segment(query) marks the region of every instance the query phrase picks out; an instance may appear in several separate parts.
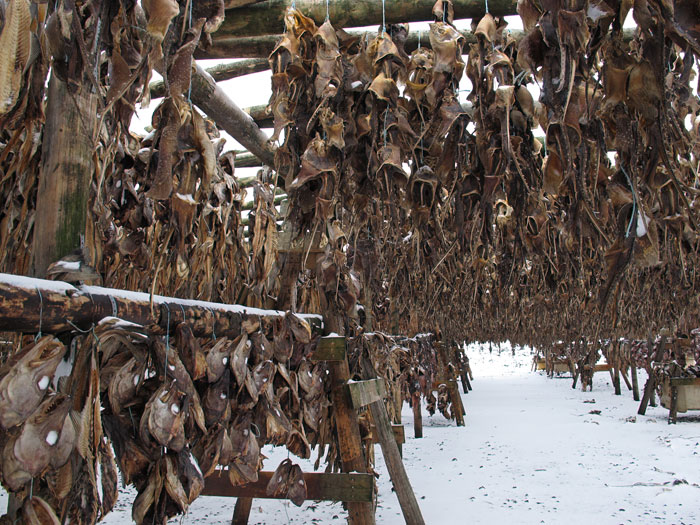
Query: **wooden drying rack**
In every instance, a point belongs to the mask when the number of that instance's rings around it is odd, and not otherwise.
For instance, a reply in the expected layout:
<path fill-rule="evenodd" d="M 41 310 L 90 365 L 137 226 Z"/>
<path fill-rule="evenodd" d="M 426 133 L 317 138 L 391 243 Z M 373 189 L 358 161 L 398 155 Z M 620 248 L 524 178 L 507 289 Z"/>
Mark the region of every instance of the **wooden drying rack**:
<path fill-rule="evenodd" d="M 283 312 L 157 296 L 154 302 L 147 294 L 97 287 L 76 287 L 66 283 L 0 273 L 0 331 L 59 333 L 77 328 L 86 329 L 111 316 L 148 326 L 153 333 L 165 333 L 179 323 L 188 322 L 196 335 L 233 333 L 240 330 L 242 323 L 250 320 L 285 315 Z M 373 525 L 375 521 L 375 478 L 368 470 L 362 448 L 357 410 L 368 406 L 374 422 L 372 440 L 380 444 L 390 476 L 407 524 L 422 525 L 424 521 L 404 468 L 399 447 L 404 441 L 403 428 L 392 427 L 385 406 L 386 386 L 367 361 L 363 362 L 364 381 L 351 381 L 346 351 L 346 338 L 338 336 L 323 336 L 310 359 L 328 363 L 332 385 L 332 399 L 336 415 L 336 426 L 343 473 L 304 473 L 304 479 L 307 485 L 307 500 L 345 501 L 349 512 L 348 521 L 354 525 Z M 232 524 L 247 524 L 253 498 L 267 498 L 266 487 L 272 472 L 260 472 L 258 482 L 239 486 L 232 486 L 227 475 L 207 477 L 202 495 L 237 497 Z M 305 315 L 315 331 L 321 330 L 321 316 Z"/>

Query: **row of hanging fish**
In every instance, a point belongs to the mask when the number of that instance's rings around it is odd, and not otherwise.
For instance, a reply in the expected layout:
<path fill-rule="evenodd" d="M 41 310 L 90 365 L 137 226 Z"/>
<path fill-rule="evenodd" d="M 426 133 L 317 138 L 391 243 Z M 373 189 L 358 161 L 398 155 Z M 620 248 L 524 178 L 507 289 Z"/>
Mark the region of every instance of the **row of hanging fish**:
<path fill-rule="evenodd" d="M 333 443 L 327 371 L 323 364 L 313 364 L 308 358 L 319 338 L 304 319 L 290 313 L 274 320 L 244 321 L 241 333 L 234 337 L 222 336 L 205 340 L 195 337 L 188 323 L 181 323 L 165 336 L 152 335 L 149 328 L 108 317 L 89 333 L 73 337 L 68 347 L 51 335 L 43 337 L 17 351 L 0 369 L 1 481 L 6 488 L 26 502 L 24 513 L 49 512 L 57 522 L 92 523 L 110 511 L 117 497 L 117 470 L 121 473 L 124 485 L 133 484 L 138 492 L 131 517 L 138 523 L 164 523 L 168 518 L 185 511 L 204 488 L 204 479 L 222 467 L 234 486 L 256 481 L 264 459 L 260 447 L 266 444 L 284 446 L 298 457 L 309 458 L 314 443 Z M 301 505 L 307 492 L 299 468 L 287 461 L 271 483 L 270 491 Z M 72 369 L 62 358 L 72 359 Z"/>

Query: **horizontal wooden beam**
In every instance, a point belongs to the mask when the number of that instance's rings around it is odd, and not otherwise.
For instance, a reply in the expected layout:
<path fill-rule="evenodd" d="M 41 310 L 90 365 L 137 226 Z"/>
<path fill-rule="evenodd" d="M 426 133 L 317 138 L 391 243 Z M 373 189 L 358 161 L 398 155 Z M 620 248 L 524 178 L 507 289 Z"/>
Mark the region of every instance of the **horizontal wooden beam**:
<path fill-rule="evenodd" d="M 195 51 L 195 57 L 201 59 L 259 58 L 267 58 L 271 53 L 281 38 L 281 34 L 259 36 L 255 37 L 239 37 L 217 34 L 213 38 L 212 45 L 204 51 L 200 50 Z M 419 31 L 410 31 L 405 44 L 405 50 L 410 53 L 418 47 Z M 477 42 L 476 37 L 471 30 L 460 31 L 465 38 L 465 44 L 464 53 L 468 51 L 465 45 Z M 509 30 L 510 35 L 517 41 L 521 40 L 526 33 L 521 30 Z M 430 47 L 428 34 L 424 31 L 420 36 L 421 47 Z M 627 41 L 631 40 L 635 31 L 631 29 L 625 29 L 623 33 L 623 39 Z M 363 36 L 368 32 L 349 31 L 350 34 L 359 38 Z"/>
<path fill-rule="evenodd" d="M 228 80 L 253 73 L 264 71 L 269 69 L 269 61 L 265 58 L 254 58 L 245 60 L 218 64 L 209 68 L 206 68 L 206 72 L 217 82 Z M 166 95 L 165 83 L 160 80 L 151 83 L 149 86 L 150 95 L 152 99 L 163 97 Z"/>
<path fill-rule="evenodd" d="M 181 322 L 188 322 L 196 336 L 210 336 L 213 329 L 216 334 L 239 334 L 244 321 L 283 317 L 286 312 L 202 301 L 173 298 L 145 293 L 91 286 L 77 287 L 65 282 L 46 280 L 0 273 L 0 332 L 59 333 L 73 330 L 75 326 L 85 331 L 108 316 L 146 326 L 152 333 L 165 333 L 169 321 L 171 329 Z M 321 329 L 322 319 L 321 315 L 297 314 L 308 322 L 316 332 Z"/>
<path fill-rule="evenodd" d="M 349 391 L 353 406 L 356 410 L 360 408 L 379 401 L 385 398 L 387 394 L 385 383 L 382 378 L 348 382 L 347 386 Z"/>
<path fill-rule="evenodd" d="M 360 473 L 314 473 L 303 473 L 307 489 L 307 500 L 320 501 L 371 502 L 374 495 L 375 479 L 372 474 Z M 257 482 L 236 486 L 232 485 L 226 472 L 221 470 L 205 479 L 205 487 L 200 495 L 207 496 L 260 498 L 267 499 L 286 499 L 267 495 L 266 488 L 272 476 L 274 472 L 266 471 L 261 471 Z"/>
<path fill-rule="evenodd" d="M 192 88 L 191 95 L 192 101 L 210 117 L 222 129 L 228 133 L 251 153 L 258 157 L 264 164 L 274 166 L 274 147 L 270 144 L 269 139 L 259 128 L 251 117 L 235 104 L 209 74 L 197 64 L 192 76 Z"/>
<path fill-rule="evenodd" d="M 687 378 L 671 378 L 669 383 L 673 386 L 700 386 L 700 378 L 695 378 L 689 377 Z"/>
<path fill-rule="evenodd" d="M 388 24 L 435 20 L 432 11 L 436 0 L 386 0 L 382 2 L 375 0 L 332 0 L 328 3 L 317 0 L 270 0 L 263 3 L 240 8 L 227 10 L 225 20 L 214 35 L 235 36 L 250 36 L 276 34 L 284 27 L 285 10 L 293 5 L 306 16 L 312 18 L 319 27 L 328 16 L 335 27 L 348 28 L 382 24 L 383 19 Z M 483 0 L 453 0 L 455 19 L 481 18 L 487 9 Z M 495 16 L 510 15 L 516 14 L 517 0 L 489 0 L 488 5 L 489 12 Z"/>
<path fill-rule="evenodd" d="M 318 345 L 309 358 L 313 361 L 345 361 L 347 345 L 346 338 L 341 336 L 326 336 L 319 339 Z"/>
<path fill-rule="evenodd" d="M 404 426 L 400 424 L 392 424 L 391 426 L 396 442 L 400 445 L 405 443 L 405 433 Z M 370 429 L 373 439 L 373 443 L 378 443 L 379 439 L 376 428 L 373 424 Z"/>

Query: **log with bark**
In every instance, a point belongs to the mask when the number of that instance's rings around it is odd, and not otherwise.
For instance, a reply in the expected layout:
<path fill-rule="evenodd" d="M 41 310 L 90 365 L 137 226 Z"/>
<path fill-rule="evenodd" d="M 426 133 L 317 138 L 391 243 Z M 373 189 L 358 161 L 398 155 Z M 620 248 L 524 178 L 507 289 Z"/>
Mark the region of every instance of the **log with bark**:
<path fill-rule="evenodd" d="M 276 34 L 283 26 L 286 9 L 293 5 L 320 26 L 328 17 L 333 22 L 334 26 L 347 28 L 382 24 L 383 20 L 388 24 L 433 20 L 432 10 L 435 4 L 435 0 L 417 0 L 410 2 L 399 0 L 388 0 L 384 3 L 376 0 L 335 0 L 327 4 L 316 0 L 274 0 L 267 2 L 226 11 L 226 18 L 215 35 L 229 36 L 227 35 L 246 36 Z M 454 19 L 460 19 L 480 17 L 485 13 L 485 3 L 481 0 L 454 0 Z M 488 4 L 488 10 L 493 16 L 516 15 L 516 0 L 491 0 Z M 382 10 L 383 4 L 385 8 L 384 15 Z"/>

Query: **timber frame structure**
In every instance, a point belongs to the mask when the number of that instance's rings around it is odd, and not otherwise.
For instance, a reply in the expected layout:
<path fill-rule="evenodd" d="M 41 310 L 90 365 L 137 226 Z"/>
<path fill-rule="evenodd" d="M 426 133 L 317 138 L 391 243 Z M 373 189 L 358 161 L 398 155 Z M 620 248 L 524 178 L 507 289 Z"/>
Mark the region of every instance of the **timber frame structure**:
<path fill-rule="evenodd" d="M 204 493 L 237 495 L 234 523 L 245 523 L 253 497 L 345 500 L 351 523 L 373 523 L 373 496 L 357 411 L 372 420 L 408 524 L 423 521 L 406 476 L 389 418 L 410 399 L 420 436 L 421 394 L 464 426 L 457 377 L 469 391 L 468 363 L 451 350 L 471 341 L 510 341 L 546 349 L 545 368 L 553 373 L 561 340 L 575 381 L 590 388 L 601 346 L 618 393 L 628 365 L 635 385 L 637 361 L 654 373 L 643 393 L 641 412 L 661 385 L 675 423 L 681 386 L 696 386 L 700 317 L 700 104 L 693 80 L 700 60 L 700 7 L 692 0 L 510 0 L 198 0 L 60 0 L 49 4 L 27 0 L 0 0 L 0 273 L 0 329 L 11 333 L 12 348 L 0 355 L 0 480 L 11 491 L 10 520 L 92 523 L 114 506 L 117 469 L 138 489 L 132 516 L 138 523 L 164 522 Z M 329 475 L 305 473 L 290 460 L 273 473 L 261 472 L 260 445 L 285 445 L 297 456 L 309 458 L 313 444 L 328 448 Z M 241 109 L 218 82 L 270 69 L 272 96 L 266 105 Z M 140 136 L 129 129 L 137 107 L 158 98 L 148 135 Z M 437 341 L 407 350 L 399 336 L 428 333 Z M 626 355 L 621 339 L 648 343 L 643 360 Z M 666 337 L 690 342 L 683 355 L 666 352 Z M 205 69 L 197 59 L 246 59 Z M 72 361 L 68 376 L 53 377 L 64 354 Z M 411 32 L 406 22 L 431 21 L 427 34 Z M 224 152 L 223 130 L 245 150 Z M 518 14 L 523 27 L 509 32 L 504 16 Z M 239 177 L 236 168 L 260 167 L 256 176 Z M 226 481 L 210 476 L 219 465 L 228 469 Z M 66 493 L 67 479 L 80 488 L 77 496 Z M 622 28 L 631 11 L 636 29 Z M 338 491 L 320 488 L 331 478 Z M 344 30 L 370 25 L 377 31 Z"/>

